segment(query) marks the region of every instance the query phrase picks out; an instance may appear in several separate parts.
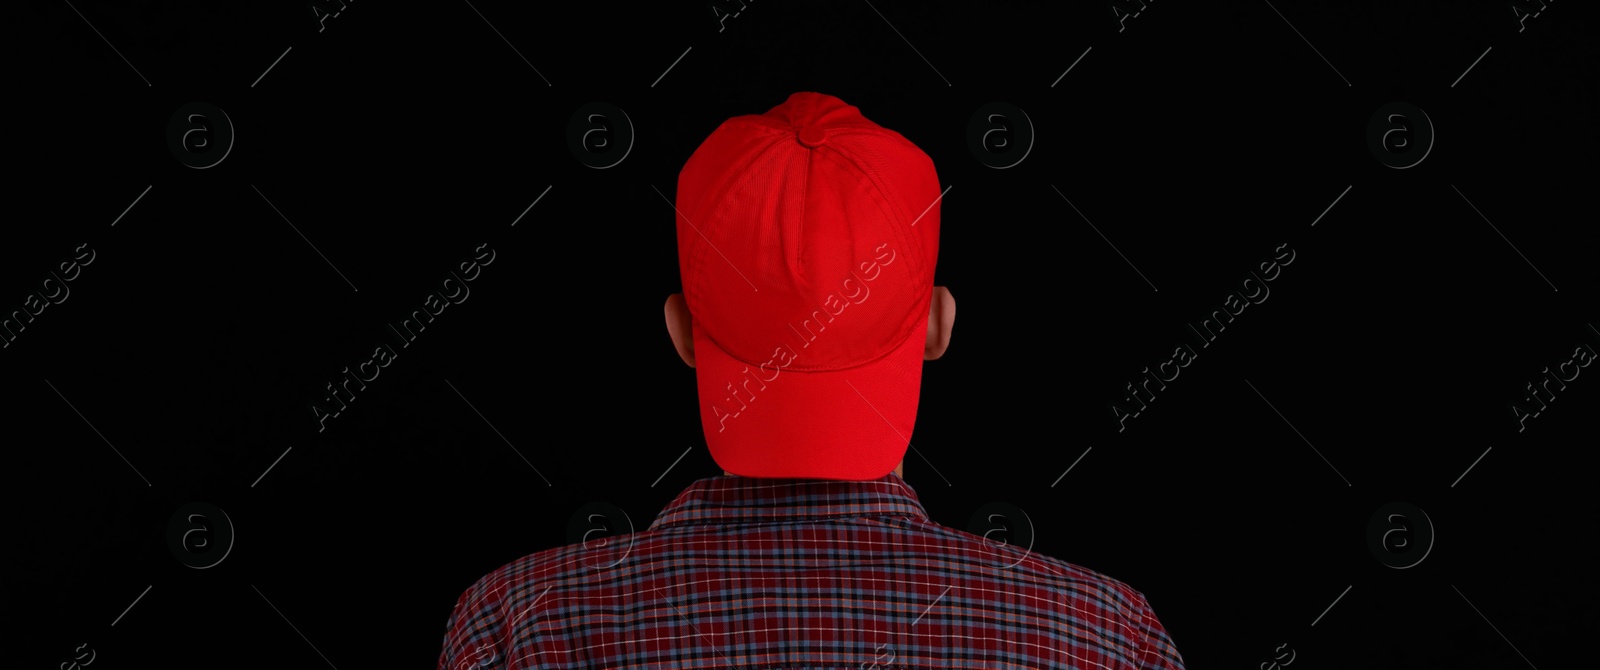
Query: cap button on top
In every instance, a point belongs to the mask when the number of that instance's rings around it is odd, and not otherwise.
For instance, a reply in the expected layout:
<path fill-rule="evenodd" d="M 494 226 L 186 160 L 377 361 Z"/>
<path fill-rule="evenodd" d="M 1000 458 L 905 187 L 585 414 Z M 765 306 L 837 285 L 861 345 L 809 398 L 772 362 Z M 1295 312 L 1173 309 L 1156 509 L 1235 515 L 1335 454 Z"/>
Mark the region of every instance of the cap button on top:
<path fill-rule="evenodd" d="M 798 139 L 801 144 L 810 148 L 815 148 L 820 146 L 826 141 L 826 135 L 823 129 L 817 126 L 808 126 L 798 131 Z"/>

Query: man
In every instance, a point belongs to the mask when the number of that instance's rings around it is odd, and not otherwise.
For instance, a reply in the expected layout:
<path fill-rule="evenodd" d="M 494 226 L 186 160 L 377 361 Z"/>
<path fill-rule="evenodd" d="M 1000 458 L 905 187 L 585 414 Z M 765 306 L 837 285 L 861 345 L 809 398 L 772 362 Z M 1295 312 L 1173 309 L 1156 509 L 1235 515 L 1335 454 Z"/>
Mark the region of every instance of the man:
<path fill-rule="evenodd" d="M 567 546 L 532 554 L 485 576 L 460 596 L 451 618 L 438 668 L 1031 668 L 1178 669 L 1183 661 L 1143 595 L 1121 582 L 1070 564 L 932 522 L 901 475 L 916 412 L 923 362 L 944 354 L 956 311 L 950 291 L 932 285 L 938 247 L 940 187 L 930 158 L 903 136 L 874 124 L 837 97 L 802 91 L 765 113 L 727 119 L 700 145 L 680 173 L 675 207 L 683 291 L 665 302 L 668 333 L 682 360 L 695 369 L 706 444 L 725 474 L 689 485 L 646 529 L 596 547 Z"/>

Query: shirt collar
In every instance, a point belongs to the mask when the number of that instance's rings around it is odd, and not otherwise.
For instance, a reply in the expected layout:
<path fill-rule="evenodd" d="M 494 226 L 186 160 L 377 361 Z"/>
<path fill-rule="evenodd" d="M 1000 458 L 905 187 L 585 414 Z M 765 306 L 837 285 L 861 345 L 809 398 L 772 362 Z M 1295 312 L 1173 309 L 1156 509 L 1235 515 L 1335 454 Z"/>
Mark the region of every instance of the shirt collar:
<path fill-rule="evenodd" d="M 803 521 L 847 517 L 896 517 L 927 520 L 928 516 L 912 488 L 892 472 L 879 479 L 860 481 L 782 478 L 758 478 L 728 475 L 700 479 L 685 489 L 654 519 L 649 529 L 708 524 L 717 525 Z"/>

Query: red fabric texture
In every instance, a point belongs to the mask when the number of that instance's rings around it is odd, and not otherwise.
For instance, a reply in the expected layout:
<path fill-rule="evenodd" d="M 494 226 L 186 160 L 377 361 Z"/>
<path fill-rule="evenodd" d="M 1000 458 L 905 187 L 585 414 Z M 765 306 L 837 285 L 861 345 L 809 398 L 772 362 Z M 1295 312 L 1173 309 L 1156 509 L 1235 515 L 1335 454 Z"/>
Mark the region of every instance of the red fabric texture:
<path fill-rule="evenodd" d="M 939 181 L 930 158 L 907 139 L 866 119 L 857 108 L 829 95 L 800 91 L 764 114 L 733 117 L 722 123 L 696 150 L 680 173 L 675 204 L 679 258 L 686 303 L 691 314 L 702 419 L 711 456 L 726 470 L 743 476 L 865 480 L 884 476 L 903 458 L 914 427 L 939 230 Z"/>

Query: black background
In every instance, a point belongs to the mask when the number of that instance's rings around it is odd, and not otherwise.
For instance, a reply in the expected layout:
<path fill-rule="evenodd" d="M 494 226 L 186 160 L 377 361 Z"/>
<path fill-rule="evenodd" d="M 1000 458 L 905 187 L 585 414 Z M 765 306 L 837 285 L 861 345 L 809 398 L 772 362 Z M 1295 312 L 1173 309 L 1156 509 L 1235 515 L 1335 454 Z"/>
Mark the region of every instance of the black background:
<path fill-rule="evenodd" d="M 1597 629 L 1592 467 L 1600 370 L 1587 369 L 1521 431 L 1510 405 L 1579 346 L 1600 347 L 1593 245 L 1596 63 L 1579 2 L 1558 1 L 1520 27 L 1507 2 L 1185 3 L 1158 0 L 1120 25 L 1106 4 L 823 2 L 754 1 L 720 27 L 707 4 L 351 3 L 321 31 L 304 3 L 91 2 L 21 4 L 24 55 L 11 63 L 10 208 L 0 254 L 0 306 L 7 315 L 81 243 L 97 251 L 63 303 L 48 308 L 0 354 L 5 419 L 0 433 L 9 506 L 5 588 L 10 653 L 54 667 L 88 643 L 95 669 L 168 666 L 433 667 L 454 598 L 486 571 L 567 540 L 567 521 L 584 502 L 612 502 L 640 529 L 687 484 L 720 472 L 704 448 L 691 370 L 679 362 L 663 329 L 662 301 L 679 287 L 670 197 L 682 162 L 723 118 L 766 110 L 797 89 L 833 93 L 925 149 L 946 185 L 937 283 L 951 287 L 960 308 L 949 353 L 928 365 L 905 475 L 935 520 L 961 529 L 984 503 L 1005 500 L 1028 513 L 1036 550 L 1115 576 L 1147 594 L 1191 668 L 1256 667 L 1286 643 L 1293 667 L 1562 667 Z M 1263 304 L 1249 307 L 1121 433 L 1109 407 L 1140 377 L 1282 243 L 1296 251 Z M 309 409 L 455 266 L 487 242 L 495 262 L 322 433 Z M 225 109 L 237 136 L 226 161 L 205 171 L 182 166 L 166 148 L 167 118 L 193 100 Z M 167 548 L 168 517 L 195 499 L 225 509 L 237 538 L 225 561 L 205 571 L 182 566 Z M 637 133 L 630 154 L 613 169 L 585 168 L 566 147 L 568 117 L 592 100 L 621 106 Z M 1424 562 L 1403 571 L 1384 567 L 1366 547 L 1368 518 L 1392 500 L 1425 509 L 1437 538 Z M 968 118 L 992 100 L 1025 109 L 1037 138 L 1025 161 L 1005 171 L 984 167 L 966 146 Z M 1425 109 L 1437 138 L 1425 161 L 1405 171 L 1382 166 L 1366 146 L 1368 118 L 1394 100 Z"/>

